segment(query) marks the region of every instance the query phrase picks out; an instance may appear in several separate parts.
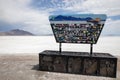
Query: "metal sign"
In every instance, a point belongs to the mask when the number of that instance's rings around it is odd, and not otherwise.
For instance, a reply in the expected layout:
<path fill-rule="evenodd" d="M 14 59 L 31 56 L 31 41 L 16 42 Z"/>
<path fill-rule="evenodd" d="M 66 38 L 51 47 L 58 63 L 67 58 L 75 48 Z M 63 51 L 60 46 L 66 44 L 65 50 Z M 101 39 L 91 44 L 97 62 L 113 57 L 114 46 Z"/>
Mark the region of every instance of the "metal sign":
<path fill-rule="evenodd" d="M 62 43 L 79 43 L 92 44 L 96 44 L 102 30 L 106 19 L 106 15 L 102 14 L 79 14 L 75 15 L 51 15 L 49 18 L 50 23 L 55 37 L 57 42 Z"/>

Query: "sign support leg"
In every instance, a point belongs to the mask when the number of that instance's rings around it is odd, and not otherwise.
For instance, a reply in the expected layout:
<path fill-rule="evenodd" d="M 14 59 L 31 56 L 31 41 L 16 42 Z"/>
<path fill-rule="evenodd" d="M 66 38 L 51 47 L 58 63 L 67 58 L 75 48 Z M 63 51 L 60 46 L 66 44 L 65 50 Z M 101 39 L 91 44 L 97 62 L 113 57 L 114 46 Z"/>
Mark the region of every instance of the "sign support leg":
<path fill-rule="evenodd" d="M 59 53 L 61 53 L 62 49 L 62 43 L 59 43 Z"/>
<path fill-rule="evenodd" d="M 90 56 L 92 56 L 93 50 L 93 44 L 90 44 Z"/>

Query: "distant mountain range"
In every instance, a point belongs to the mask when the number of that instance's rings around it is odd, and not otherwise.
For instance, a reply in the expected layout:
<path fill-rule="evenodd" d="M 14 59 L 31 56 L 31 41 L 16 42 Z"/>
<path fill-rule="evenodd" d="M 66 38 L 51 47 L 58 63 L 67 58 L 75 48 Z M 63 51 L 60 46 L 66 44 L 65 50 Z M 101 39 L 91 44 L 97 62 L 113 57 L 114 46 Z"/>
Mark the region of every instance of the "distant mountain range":
<path fill-rule="evenodd" d="M 18 29 L 13 29 L 15 30 L 11 30 L 6 32 L 0 32 L 0 36 L 33 36 L 35 34 L 30 33 L 30 32 Z"/>
<path fill-rule="evenodd" d="M 64 16 L 60 15 L 53 18 L 50 18 L 50 21 L 61 21 L 62 19 L 62 21 L 66 20 L 79 21 L 87 21 L 94 20 L 90 17 L 82 18 L 78 18 L 70 16 Z"/>

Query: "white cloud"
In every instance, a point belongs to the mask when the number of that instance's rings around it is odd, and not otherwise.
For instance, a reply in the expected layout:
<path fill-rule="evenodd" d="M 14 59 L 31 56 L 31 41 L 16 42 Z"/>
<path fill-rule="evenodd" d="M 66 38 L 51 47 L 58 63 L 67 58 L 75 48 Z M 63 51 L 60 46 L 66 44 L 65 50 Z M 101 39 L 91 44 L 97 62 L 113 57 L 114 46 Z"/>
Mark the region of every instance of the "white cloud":
<path fill-rule="evenodd" d="M 31 0 L 0 0 L 0 13 L 1 11 L 0 16 L 0 20 L 4 21 L 11 24 L 18 24 L 16 23 L 21 24 L 25 25 L 21 27 L 23 28 L 21 29 L 28 29 L 26 30 L 38 33 L 40 32 L 41 33 L 40 31 L 43 31 L 43 33 L 45 29 L 51 26 L 48 26 L 49 22 L 48 19 L 49 13 L 46 11 L 42 11 L 38 10 L 40 11 L 31 8 L 29 5 L 31 2 Z"/>
<path fill-rule="evenodd" d="M 120 25 L 120 20 L 115 20 L 107 19 L 107 20 L 103 29 L 103 33 L 101 34 L 106 35 L 120 35 L 120 28 L 119 23 Z"/>
<path fill-rule="evenodd" d="M 54 3 L 50 5 L 52 5 L 54 4 L 54 7 L 52 8 L 47 6 L 47 4 L 45 4 L 47 7 L 48 8 L 44 10 L 38 9 L 33 9 L 30 5 L 32 1 L 33 0 L 0 0 L 0 20 L 4 21 L 11 24 L 20 24 L 25 25 L 21 28 L 32 32 L 39 33 L 51 33 L 51 30 L 48 19 L 49 13 L 50 12 L 55 11 L 59 8 L 60 9 L 66 10 L 75 11 L 78 13 L 92 13 L 107 14 L 109 16 L 113 16 L 120 15 L 120 4 L 119 6 L 120 0 L 103 0 L 84 0 L 64 0 L 60 3 L 56 4 L 58 2 L 55 2 L 60 0 L 53 0 L 50 2 Z M 120 21 L 108 21 L 108 19 L 105 26 L 107 29 L 109 25 L 109 29 L 115 29 L 115 31 L 118 30 Z"/>
<path fill-rule="evenodd" d="M 35 10 L 29 7 L 29 3 L 30 4 L 32 0 L 0 0 L 0 19 L 4 20 L 5 21 L 13 23 L 20 22 L 30 23 L 31 21 L 33 24 L 33 20 L 36 24 L 39 20 L 41 23 L 41 20 L 43 23 L 45 19 L 46 21 L 49 14 L 49 11 L 52 11 L 57 10 L 58 7 L 57 7 L 54 9 L 48 8 L 47 10 L 43 11 L 43 10 L 41 11 Z M 63 0 L 64 6 L 62 6 L 62 9 L 81 12 L 82 10 L 84 14 L 85 13 L 104 13 L 108 15 L 119 15 L 120 13 L 120 4 L 119 6 L 120 1 L 118 0 L 103 0 L 105 1 L 101 0 L 91 0 L 93 1 L 89 0 Z M 55 5 L 55 0 L 50 1 L 53 2 Z M 63 4 L 59 4 L 57 5 L 61 5 Z M 47 5 L 46 3 L 45 5 Z M 40 19 L 42 18 L 42 20 Z"/>
<path fill-rule="evenodd" d="M 71 5 L 64 9 L 75 11 L 81 12 L 81 11 L 90 13 L 105 14 L 110 15 L 108 16 L 120 15 L 120 0 L 79 0 L 81 1 L 77 0 L 73 0 L 69 1 L 70 0 L 65 0 L 65 2 L 67 5 Z M 71 4 L 72 3 L 74 4 Z"/>
<path fill-rule="evenodd" d="M 0 13 L 1 11 L 0 15 L 0 19 L 1 19 L 7 22 L 12 22 L 10 23 L 14 22 L 12 23 L 17 22 L 18 22 L 22 20 L 23 20 L 23 18 L 25 15 L 25 10 L 27 7 L 26 6 L 28 2 L 28 0 L 21 1 L 19 0 L 1 0 L 0 3 Z"/>

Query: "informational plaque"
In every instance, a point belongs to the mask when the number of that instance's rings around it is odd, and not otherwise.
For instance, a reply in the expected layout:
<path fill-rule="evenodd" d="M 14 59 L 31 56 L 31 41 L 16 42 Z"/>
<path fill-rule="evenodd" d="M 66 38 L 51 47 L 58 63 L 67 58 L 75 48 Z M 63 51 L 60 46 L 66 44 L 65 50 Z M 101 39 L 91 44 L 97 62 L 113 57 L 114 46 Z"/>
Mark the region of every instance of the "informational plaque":
<path fill-rule="evenodd" d="M 74 15 L 53 15 L 49 16 L 49 20 L 54 34 L 56 41 L 60 43 L 79 43 L 92 44 L 96 44 L 103 28 L 105 22 L 107 17 L 105 16 L 107 15 L 101 14 L 78 14 Z"/>

